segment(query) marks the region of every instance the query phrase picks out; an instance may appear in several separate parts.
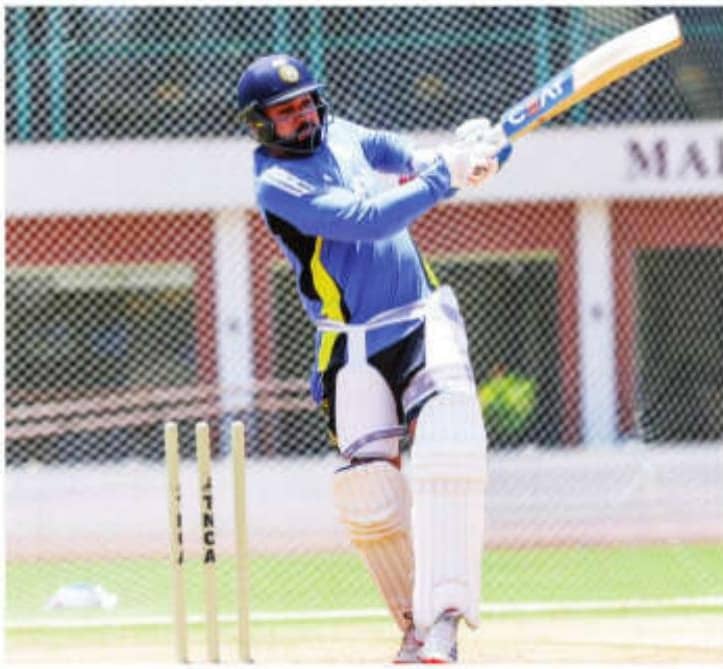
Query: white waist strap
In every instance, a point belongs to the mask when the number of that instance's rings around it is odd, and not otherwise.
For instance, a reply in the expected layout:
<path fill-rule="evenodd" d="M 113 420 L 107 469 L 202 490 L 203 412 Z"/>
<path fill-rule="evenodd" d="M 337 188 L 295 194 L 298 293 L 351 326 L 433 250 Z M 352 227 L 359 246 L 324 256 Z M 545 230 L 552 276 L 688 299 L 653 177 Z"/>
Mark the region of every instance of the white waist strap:
<path fill-rule="evenodd" d="M 436 301 L 446 316 L 451 320 L 461 325 L 462 321 L 457 310 L 451 306 L 449 302 L 455 302 L 453 292 L 449 286 L 441 286 L 427 298 L 381 312 L 365 322 L 356 324 L 339 322 L 327 319 L 320 319 L 315 322 L 316 327 L 320 332 L 329 331 L 347 334 L 348 352 L 348 358 L 352 365 L 358 359 L 366 359 L 366 333 L 389 325 L 417 320 L 425 320 L 429 313 L 430 308 Z"/>

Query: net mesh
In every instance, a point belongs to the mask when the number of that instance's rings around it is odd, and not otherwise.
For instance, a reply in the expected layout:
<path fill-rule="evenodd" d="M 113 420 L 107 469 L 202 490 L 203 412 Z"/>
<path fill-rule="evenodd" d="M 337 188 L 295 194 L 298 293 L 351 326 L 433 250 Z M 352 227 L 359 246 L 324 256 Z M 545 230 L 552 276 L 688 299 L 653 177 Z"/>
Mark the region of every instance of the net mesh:
<path fill-rule="evenodd" d="M 77 620 L 170 620 L 167 509 L 162 434 L 164 420 L 180 422 L 190 610 L 201 614 L 198 507 L 193 422 L 207 419 L 213 430 L 221 612 L 231 615 L 234 603 L 229 425 L 234 418 L 246 421 L 251 600 L 253 620 L 284 614 L 381 608 L 381 600 L 338 524 L 331 499 L 330 475 L 342 462 L 327 441 L 325 420 L 308 395 L 313 332 L 298 303 L 293 276 L 255 208 L 250 172 L 251 143 L 241 136 L 233 89 L 243 68 L 261 54 L 286 51 L 303 58 L 323 83 L 336 116 L 430 142 L 467 118 L 482 115 L 497 119 L 511 105 L 603 41 L 668 12 L 665 8 L 424 7 L 6 7 L 6 456 L 7 623 L 11 626 L 34 625 L 33 644 L 48 624 Z M 686 45 L 574 107 L 522 142 L 499 178 L 501 190 L 440 205 L 413 225 L 413 236 L 442 283 L 454 286 L 466 321 L 473 367 L 490 438 L 484 591 L 487 605 L 705 598 L 723 595 L 721 448 L 723 440 L 723 151 L 723 9 L 677 7 Z M 17 632 L 8 642 L 22 658 L 28 637 Z M 608 167 L 618 160 L 619 179 L 609 186 Z"/>

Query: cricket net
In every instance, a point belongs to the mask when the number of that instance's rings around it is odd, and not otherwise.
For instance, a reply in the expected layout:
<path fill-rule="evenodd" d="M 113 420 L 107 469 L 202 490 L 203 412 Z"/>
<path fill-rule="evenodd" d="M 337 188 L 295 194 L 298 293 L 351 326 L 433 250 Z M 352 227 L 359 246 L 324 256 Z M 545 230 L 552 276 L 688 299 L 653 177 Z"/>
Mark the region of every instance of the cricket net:
<path fill-rule="evenodd" d="M 329 476 L 342 463 L 326 439 L 325 418 L 309 397 L 313 328 L 301 312 L 292 274 L 254 206 L 250 140 L 241 136 L 233 92 L 240 73 L 256 56 L 286 51 L 304 59 L 323 83 L 336 117 L 399 132 L 430 147 L 463 120 L 482 115 L 492 119 L 598 44 L 667 12 L 661 7 L 286 7 L 14 6 L 5 9 L 6 139 L 6 622 L 12 628 L 114 621 L 170 621 L 170 581 L 162 427 L 165 420 L 179 420 L 191 613 L 200 615 L 198 498 L 192 424 L 207 419 L 213 428 L 221 612 L 233 612 L 230 421 L 241 418 L 246 425 L 252 620 L 377 614 L 383 605 L 335 518 Z M 679 7 L 685 46 L 586 100 L 518 144 L 509 163 L 490 186 L 438 206 L 412 226 L 413 236 L 440 281 L 454 286 L 466 321 L 471 357 L 489 434 L 489 454 L 484 601 L 489 609 L 639 605 L 660 606 L 720 604 L 723 593 L 723 35 L 723 9 Z"/>

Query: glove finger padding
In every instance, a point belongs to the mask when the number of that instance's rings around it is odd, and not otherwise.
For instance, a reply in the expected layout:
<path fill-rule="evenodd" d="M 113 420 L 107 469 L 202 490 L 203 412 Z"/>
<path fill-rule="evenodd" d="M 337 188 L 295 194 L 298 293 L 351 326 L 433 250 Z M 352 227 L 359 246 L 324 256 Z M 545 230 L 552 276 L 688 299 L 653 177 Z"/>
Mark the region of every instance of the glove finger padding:
<path fill-rule="evenodd" d="M 458 189 L 468 185 L 467 180 L 472 170 L 472 152 L 470 144 L 461 142 L 444 145 L 439 149 L 439 153 L 448 168 L 450 175 L 450 184 L 452 188 Z"/>
<path fill-rule="evenodd" d="M 486 138 L 486 142 L 492 147 L 494 147 L 494 155 L 497 159 L 500 167 L 507 161 L 512 151 L 512 146 L 503 130 L 500 126 L 496 126 L 490 130 Z"/>
<path fill-rule="evenodd" d="M 477 142 L 459 141 L 440 148 L 439 153 L 446 164 L 450 173 L 450 185 L 456 189 L 468 186 L 478 186 L 495 174 L 498 168 L 498 163 L 496 159 L 497 146 L 484 142 Z"/>
<path fill-rule="evenodd" d="M 491 146 L 487 154 L 490 157 L 494 156 L 499 160 L 499 168 L 505 163 L 511 154 L 512 148 L 504 132 L 500 126 L 491 126 L 490 122 L 487 118 L 481 117 L 467 120 L 455 129 L 455 137 L 461 141 L 480 143 Z"/>
<path fill-rule="evenodd" d="M 485 141 L 491 126 L 489 119 L 482 117 L 467 120 L 455 129 L 455 136 L 458 140 L 476 142 Z"/>

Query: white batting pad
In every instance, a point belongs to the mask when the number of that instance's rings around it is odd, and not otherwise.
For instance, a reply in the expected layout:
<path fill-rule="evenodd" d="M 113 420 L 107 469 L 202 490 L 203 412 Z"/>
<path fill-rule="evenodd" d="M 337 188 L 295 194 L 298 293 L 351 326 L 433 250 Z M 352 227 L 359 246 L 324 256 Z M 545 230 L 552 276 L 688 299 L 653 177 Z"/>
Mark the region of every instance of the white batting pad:
<path fill-rule="evenodd" d="M 402 402 L 405 412 L 408 412 L 435 394 L 445 392 L 475 394 L 474 376 L 469 361 L 467 336 L 456 298 L 452 289 L 446 285 L 440 287 L 425 300 L 425 363 L 423 368 L 417 372 L 403 393 Z"/>
<path fill-rule="evenodd" d="M 367 362 L 364 340 L 364 332 L 348 332 L 348 362 L 338 371 L 336 379 L 336 428 L 339 441 L 340 450 L 344 456 L 350 458 L 354 456 L 377 457 L 388 459 L 396 457 L 399 453 L 398 438 L 406 431 L 399 423 L 395 401 L 389 386 L 379 371 Z"/>
<path fill-rule="evenodd" d="M 399 470 L 387 461 L 377 461 L 339 471 L 335 474 L 333 484 L 334 499 L 342 521 L 349 531 L 351 539 L 361 554 L 400 629 L 405 630 L 410 623 L 412 603 L 413 556 L 409 528 L 410 495 L 405 479 Z"/>
<path fill-rule="evenodd" d="M 455 294 L 449 286 L 442 285 L 428 299 L 425 321 L 425 366 L 434 369 L 452 366 L 469 366 L 468 357 L 468 342 Z"/>
<path fill-rule="evenodd" d="M 457 609 L 473 628 L 479 624 L 480 581 L 484 519 L 484 489 L 486 478 L 486 436 L 479 405 L 474 395 L 445 393 L 434 397 L 425 404 L 419 416 L 412 452 L 411 480 L 413 501 L 412 513 L 415 565 L 413 609 L 415 624 L 424 634 L 440 613 L 449 608 Z"/>

